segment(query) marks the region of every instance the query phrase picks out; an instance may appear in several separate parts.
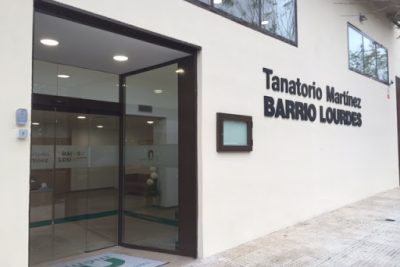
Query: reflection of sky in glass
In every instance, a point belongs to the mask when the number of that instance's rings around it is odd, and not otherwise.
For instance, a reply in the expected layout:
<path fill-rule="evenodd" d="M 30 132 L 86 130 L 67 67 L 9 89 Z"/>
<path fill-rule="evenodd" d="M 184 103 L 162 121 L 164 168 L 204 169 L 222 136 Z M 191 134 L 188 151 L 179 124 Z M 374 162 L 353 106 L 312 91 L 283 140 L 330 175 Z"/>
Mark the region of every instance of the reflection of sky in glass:
<path fill-rule="evenodd" d="M 362 49 L 362 35 L 357 31 L 350 27 L 349 28 L 349 33 L 348 31 L 349 37 L 349 59 L 350 67 L 361 72 L 363 71 Z"/>

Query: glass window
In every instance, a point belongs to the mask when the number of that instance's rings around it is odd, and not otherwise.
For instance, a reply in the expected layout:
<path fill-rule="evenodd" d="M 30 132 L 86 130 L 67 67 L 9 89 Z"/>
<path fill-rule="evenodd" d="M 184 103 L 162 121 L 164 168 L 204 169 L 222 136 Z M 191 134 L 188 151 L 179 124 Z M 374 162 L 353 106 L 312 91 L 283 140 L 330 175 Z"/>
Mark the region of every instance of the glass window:
<path fill-rule="evenodd" d="M 252 28 L 274 36 L 282 38 L 292 44 L 297 44 L 296 5 L 296 0 L 187 0 L 193 2 L 201 2 L 209 5 L 209 9 L 217 11 L 219 14 L 224 15 L 236 21 L 241 21 Z"/>
<path fill-rule="evenodd" d="M 350 24 L 348 27 L 348 46 L 349 68 L 359 73 L 385 83 L 388 83 L 389 78 L 388 69 L 388 54 L 387 49 L 352 26 Z"/>
<path fill-rule="evenodd" d="M 227 120 L 223 121 L 223 145 L 242 146 L 246 146 L 248 138 L 247 137 L 247 123 L 242 121 L 236 121 Z"/>
<path fill-rule="evenodd" d="M 293 0 L 280 1 L 272 0 L 262 0 L 261 3 L 262 7 L 261 12 L 261 27 L 279 36 L 283 37 L 292 41 L 295 41 L 296 34 L 295 19 L 295 1 Z"/>
<path fill-rule="evenodd" d="M 375 78 L 377 77 L 376 70 L 376 49 L 374 41 L 366 37 L 365 36 L 363 40 L 364 56 L 364 74 Z"/>
<path fill-rule="evenodd" d="M 364 67 L 363 60 L 363 38 L 361 33 L 357 31 L 350 27 L 348 32 L 349 44 L 349 64 L 351 69 L 361 72 L 363 72 Z"/>
<path fill-rule="evenodd" d="M 388 80 L 388 56 L 387 49 L 378 44 L 377 45 L 377 70 L 377 78 L 381 81 L 387 82 Z"/>
<path fill-rule="evenodd" d="M 247 116 L 234 114 L 221 113 L 217 113 L 217 148 L 216 146 L 218 152 L 241 152 L 245 151 L 249 152 L 252 151 L 253 142 L 252 133 L 252 129 L 253 125 L 251 116 Z"/>
<path fill-rule="evenodd" d="M 225 0 L 223 1 L 214 1 L 214 7 L 222 10 L 234 16 L 252 24 L 258 25 L 259 21 L 259 0 Z"/>
<path fill-rule="evenodd" d="M 119 102 L 119 76 L 115 74 L 107 73 L 88 69 L 65 65 L 52 63 L 46 61 L 34 60 L 33 77 L 33 93 L 86 99 L 113 102 Z"/>

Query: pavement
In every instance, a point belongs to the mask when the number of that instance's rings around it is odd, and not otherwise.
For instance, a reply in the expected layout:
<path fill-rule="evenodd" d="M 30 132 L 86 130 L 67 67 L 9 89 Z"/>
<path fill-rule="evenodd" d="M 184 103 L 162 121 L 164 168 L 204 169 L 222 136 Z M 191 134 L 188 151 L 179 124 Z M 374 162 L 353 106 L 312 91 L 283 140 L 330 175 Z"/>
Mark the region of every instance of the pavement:
<path fill-rule="evenodd" d="M 397 188 L 374 196 L 279 231 L 273 233 L 211 257 L 195 261 L 183 266 L 203 267 L 207 266 L 218 267 L 289 266 L 390 266 L 400 266 L 400 189 Z"/>
<path fill-rule="evenodd" d="M 118 247 L 114 247 L 63 259 L 37 266 L 53 266 L 58 263 L 88 257 L 98 254 L 112 252 L 169 262 L 165 267 L 241 267 L 284 266 L 335 266 L 339 267 L 354 266 L 372 267 L 400 266 L 400 189 L 396 188 L 314 218 L 270 234 L 213 256 L 197 260 L 180 256 Z"/>

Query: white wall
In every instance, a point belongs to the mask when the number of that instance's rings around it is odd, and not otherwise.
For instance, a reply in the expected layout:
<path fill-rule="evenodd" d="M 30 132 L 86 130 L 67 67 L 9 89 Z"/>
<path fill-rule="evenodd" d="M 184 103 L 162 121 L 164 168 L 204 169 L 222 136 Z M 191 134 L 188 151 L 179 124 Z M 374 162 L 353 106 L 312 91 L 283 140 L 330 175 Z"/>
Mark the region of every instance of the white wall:
<path fill-rule="evenodd" d="M 386 98 L 388 86 L 347 70 L 347 20 L 390 49 L 390 78 L 394 80 L 394 74 L 400 70 L 395 64 L 395 47 L 399 48 L 394 37 L 392 25 L 382 16 L 380 20 L 370 12 L 357 5 L 339 5 L 333 0 L 298 0 L 299 46 L 294 47 L 233 22 L 182 0 L 159 1 L 155 0 L 141 1 L 120 0 L 118 5 L 109 1 L 87 0 L 59 0 L 65 3 L 162 34 L 202 46 L 199 62 L 198 124 L 199 152 L 199 234 L 199 256 L 207 256 L 308 218 L 382 191 L 398 186 L 398 174 L 395 97 L 394 85 L 389 88 L 391 99 Z M 321 86 L 331 85 L 340 90 L 345 90 L 363 99 L 363 126 L 359 128 L 332 126 L 314 123 L 272 119 L 263 117 L 263 95 L 269 95 L 291 99 L 304 99 L 266 92 L 262 67 L 273 68 L 278 75 L 290 78 L 299 78 L 309 83 L 314 81 Z M 216 112 L 235 113 L 254 116 L 254 151 L 247 154 L 216 154 L 215 122 Z M 357 16 L 361 10 L 368 13 L 368 20 L 361 25 Z"/>
<path fill-rule="evenodd" d="M 21 141 L 17 139 L 17 127 L 15 121 L 15 112 L 17 108 L 26 108 L 30 110 L 31 97 L 32 19 L 32 1 L 22 0 L 18 1 L 0 1 L 0 8 L 1 12 L 0 19 L 0 35 L 2 36 L 0 44 L 0 67 L 2 96 L 0 102 L 0 120 L 1 124 L 0 141 L 1 152 L 0 157 L 1 176 L 0 199 L 1 221 L 0 234 L 2 242 L 0 242 L 0 257 L 2 266 L 19 267 L 28 265 L 28 228 L 29 222 L 28 218 L 29 204 L 29 178 L 30 144 L 29 139 Z M 29 122 L 26 128 L 30 128 Z"/>

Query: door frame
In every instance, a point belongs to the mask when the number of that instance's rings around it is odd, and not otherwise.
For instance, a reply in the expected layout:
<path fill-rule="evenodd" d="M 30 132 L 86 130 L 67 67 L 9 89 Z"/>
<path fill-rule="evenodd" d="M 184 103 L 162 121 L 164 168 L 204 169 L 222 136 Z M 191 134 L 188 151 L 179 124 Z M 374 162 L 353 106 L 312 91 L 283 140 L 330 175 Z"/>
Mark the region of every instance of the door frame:
<path fill-rule="evenodd" d="M 119 103 L 108 103 L 107 111 L 114 115 L 120 115 L 120 140 L 119 144 L 120 150 L 119 194 L 118 223 L 118 245 L 126 247 L 186 256 L 197 258 L 198 254 L 198 192 L 197 169 L 197 55 L 201 48 L 195 45 L 168 37 L 99 15 L 60 3 L 49 0 L 34 0 L 34 11 L 42 13 L 129 37 L 165 47 L 188 53 L 189 56 L 138 71 L 136 73 L 171 64 L 177 63 L 179 68 L 185 69 L 185 75 L 178 75 L 178 112 L 179 124 L 178 129 L 179 151 L 179 241 L 180 247 L 175 251 L 124 244 L 122 240 L 122 225 L 123 213 L 122 209 L 123 195 L 120 190 L 123 190 L 124 156 L 125 102 L 124 77 L 135 72 L 122 74 L 119 78 Z M 103 101 L 87 100 L 65 97 L 45 97 L 32 94 L 32 108 L 37 107 L 45 108 L 55 99 L 63 100 L 65 104 L 52 102 L 62 109 L 80 111 L 88 113 L 104 110 Z M 85 103 L 90 103 L 93 111 L 83 109 Z"/>
<path fill-rule="evenodd" d="M 178 189 L 179 199 L 178 203 L 179 209 L 178 232 L 179 247 L 176 251 L 129 244 L 123 241 L 123 209 L 119 214 L 119 245 L 126 247 L 189 256 L 196 258 L 197 254 L 197 170 L 197 101 L 196 90 L 188 90 L 196 84 L 197 76 L 197 72 L 196 55 L 186 57 L 174 60 L 120 75 L 121 112 L 122 113 L 121 120 L 120 140 L 125 141 L 125 122 L 126 114 L 125 110 L 126 82 L 127 77 L 168 66 L 176 63 L 179 69 L 185 69 L 184 75 L 177 75 L 178 79 L 178 156 L 179 182 Z M 123 208 L 125 168 L 124 164 L 125 160 L 125 149 L 124 142 L 120 143 L 120 170 L 119 199 L 119 207 Z"/>

